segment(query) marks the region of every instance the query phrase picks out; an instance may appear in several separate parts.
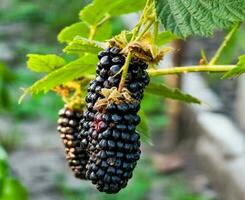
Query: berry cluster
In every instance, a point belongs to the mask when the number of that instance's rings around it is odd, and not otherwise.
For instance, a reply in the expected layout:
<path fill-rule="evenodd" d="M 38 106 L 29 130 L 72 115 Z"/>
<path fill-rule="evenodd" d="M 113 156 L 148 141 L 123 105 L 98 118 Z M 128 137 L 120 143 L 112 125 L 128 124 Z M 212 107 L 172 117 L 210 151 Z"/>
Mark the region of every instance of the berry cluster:
<path fill-rule="evenodd" d="M 79 128 L 79 123 L 82 117 L 82 115 L 81 111 L 77 110 L 72 110 L 68 108 L 64 108 L 59 111 L 58 128 L 57 128 L 59 132 L 66 150 L 66 153 L 67 157 L 66 157 L 70 167 L 74 173 L 75 177 L 82 179 L 85 179 L 86 172 L 85 167 L 87 163 L 88 157 L 86 150 L 81 148 L 80 143 L 79 133 L 78 126 Z"/>
<path fill-rule="evenodd" d="M 81 121 L 81 130 L 80 137 L 85 139 L 80 140 L 82 149 L 87 149 L 89 156 L 89 160 L 86 166 L 86 178 L 90 180 L 97 186 L 98 190 L 108 193 L 117 193 L 119 190 L 127 185 L 127 181 L 132 177 L 132 172 L 136 165 L 136 161 L 140 158 L 140 146 L 139 135 L 135 130 L 140 121 L 140 119 L 137 113 L 140 107 L 140 102 L 143 97 L 144 88 L 149 82 L 149 77 L 146 71 L 147 67 L 147 64 L 139 59 L 134 58 L 130 63 L 124 87 L 129 91 L 134 101 L 132 102 L 122 102 L 118 104 L 111 102 L 103 112 L 95 109 L 95 103 L 104 97 L 100 93 L 103 88 L 118 88 L 121 78 L 121 73 L 120 71 L 124 64 L 125 60 L 124 56 L 120 53 L 120 49 L 116 47 L 112 47 L 100 52 L 98 56 L 100 60 L 97 66 L 96 75 L 96 79 L 91 82 L 88 91 L 86 99 L 87 105 L 87 111 L 84 112 L 84 117 Z"/>

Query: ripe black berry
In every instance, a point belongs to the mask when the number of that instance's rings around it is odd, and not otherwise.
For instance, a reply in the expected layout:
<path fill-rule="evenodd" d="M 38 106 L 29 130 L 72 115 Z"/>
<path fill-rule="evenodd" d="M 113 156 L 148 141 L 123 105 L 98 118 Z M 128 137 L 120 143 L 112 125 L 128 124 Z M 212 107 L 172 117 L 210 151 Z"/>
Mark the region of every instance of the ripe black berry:
<path fill-rule="evenodd" d="M 116 193 L 126 186 L 128 181 L 132 176 L 133 169 L 135 168 L 137 160 L 140 158 L 140 136 L 136 131 L 136 127 L 140 122 L 140 118 L 137 114 L 140 108 L 140 102 L 143 97 L 144 89 L 149 82 L 149 77 L 146 71 L 148 65 L 139 59 L 133 58 L 130 63 L 124 87 L 128 90 L 131 96 L 134 101 L 130 102 L 110 102 L 103 111 L 95 108 L 95 104 L 101 99 L 104 98 L 101 94 L 101 90 L 104 88 L 110 88 L 114 87 L 118 88 L 121 78 L 121 73 L 119 73 L 123 66 L 125 61 L 125 58 L 120 49 L 116 47 L 112 47 L 105 50 L 98 54 L 99 61 L 96 72 L 96 78 L 90 83 L 86 99 L 87 105 L 87 110 L 84 114 L 84 119 L 80 122 L 81 126 L 80 136 L 87 139 L 81 140 L 81 146 L 87 149 L 89 156 L 89 160 L 86 166 L 86 178 L 92 181 L 96 186 L 99 191 L 110 193 Z"/>

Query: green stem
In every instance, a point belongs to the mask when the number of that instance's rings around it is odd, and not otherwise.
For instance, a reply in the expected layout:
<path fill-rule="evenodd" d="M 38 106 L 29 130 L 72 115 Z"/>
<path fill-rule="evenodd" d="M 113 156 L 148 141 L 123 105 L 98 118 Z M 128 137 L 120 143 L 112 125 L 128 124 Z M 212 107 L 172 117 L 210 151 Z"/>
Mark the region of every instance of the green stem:
<path fill-rule="evenodd" d="M 232 38 L 236 32 L 239 28 L 240 27 L 240 23 L 237 23 L 231 30 L 225 38 L 221 45 L 211 60 L 210 59 L 209 65 L 213 65 L 216 64 L 219 59 L 220 58 L 222 54 L 229 42 Z"/>
<path fill-rule="evenodd" d="M 154 37 L 154 44 L 156 44 L 158 36 L 159 24 L 160 23 L 156 20 L 154 23 L 154 33 L 153 31 L 154 35 L 153 34 Z"/>
<path fill-rule="evenodd" d="M 91 26 L 90 29 L 89 40 L 93 40 L 94 36 L 95 36 L 96 30 L 97 29 L 96 26 Z"/>
<path fill-rule="evenodd" d="M 118 91 L 121 92 L 124 87 L 126 78 L 127 76 L 127 74 L 130 62 L 132 58 L 132 54 L 130 52 L 127 56 L 125 63 L 123 67 L 123 71 L 119 86 Z"/>
<path fill-rule="evenodd" d="M 137 41 L 141 39 L 150 28 L 154 22 L 153 20 L 151 21 L 147 24 L 142 32 L 137 36 L 135 40 Z"/>
<path fill-rule="evenodd" d="M 147 0 L 147 2 L 144 9 L 143 8 L 143 13 L 141 15 L 139 21 L 133 30 L 133 35 L 131 39 L 131 42 L 135 40 L 138 35 L 140 30 L 142 26 L 147 20 L 144 18 L 149 17 L 147 16 L 151 14 L 149 13 L 151 9 L 152 11 L 153 7 L 153 3 L 152 0 Z"/>
<path fill-rule="evenodd" d="M 150 76 L 154 77 L 157 76 L 169 75 L 176 74 L 182 74 L 194 72 L 209 72 L 218 73 L 227 72 L 231 70 L 237 66 L 235 65 L 196 65 L 198 66 L 194 66 L 176 67 L 163 69 L 159 69 L 155 70 L 151 69 L 147 70 Z"/>

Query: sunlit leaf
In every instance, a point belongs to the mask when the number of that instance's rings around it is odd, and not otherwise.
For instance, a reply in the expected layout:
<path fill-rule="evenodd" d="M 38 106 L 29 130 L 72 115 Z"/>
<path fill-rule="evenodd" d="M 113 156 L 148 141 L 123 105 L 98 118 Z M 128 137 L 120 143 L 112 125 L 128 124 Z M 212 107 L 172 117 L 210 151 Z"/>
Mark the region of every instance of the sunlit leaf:
<path fill-rule="evenodd" d="M 110 9 L 109 14 L 113 16 L 125 14 L 130 13 L 136 12 L 142 10 L 143 10 L 144 7 L 146 3 L 146 0 L 136 0 L 138 1 L 132 0 L 114 0 L 115 3 L 112 9 Z"/>
<path fill-rule="evenodd" d="M 65 61 L 63 58 L 53 54 L 44 55 L 36 54 L 28 54 L 27 57 L 28 57 L 27 66 L 29 69 L 35 72 L 49 72 L 59 68 L 65 65 Z"/>
<path fill-rule="evenodd" d="M 82 57 L 72 62 L 71 62 L 63 67 L 56 70 L 48 74 L 48 75 L 34 83 L 33 85 L 25 90 L 24 93 L 20 99 L 20 103 L 24 96 L 29 93 L 36 94 L 42 92 L 48 92 L 48 91 L 56 86 L 60 85 L 73 80 L 80 77 L 89 77 L 95 73 L 96 64 L 97 60 L 97 56 L 89 54 L 87 55 Z"/>
<path fill-rule="evenodd" d="M 93 38 L 94 40 L 103 41 L 107 39 L 111 38 L 112 34 L 112 26 L 110 21 L 108 21 L 104 23 L 96 29 L 96 32 Z"/>
<path fill-rule="evenodd" d="M 83 9 L 81 11 L 79 15 L 81 20 L 85 21 L 90 24 L 95 24 L 102 20 L 106 15 L 110 15 L 112 16 L 125 14 L 135 12 L 142 10 L 146 2 L 146 0 L 136 0 L 138 1 L 132 0 L 102 0 L 104 1 L 99 0 L 95 0 L 92 4 L 90 4 Z"/>
<path fill-rule="evenodd" d="M 70 42 L 75 38 L 73 37 L 79 36 L 84 37 L 88 37 L 89 35 L 90 30 L 88 25 L 84 22 L 79 22 L 74 24 L 73 24 L 70 26 L 66 27 L 62 30 L 61 31 L 58 35 L 58 41 L 61 42 Z"/>

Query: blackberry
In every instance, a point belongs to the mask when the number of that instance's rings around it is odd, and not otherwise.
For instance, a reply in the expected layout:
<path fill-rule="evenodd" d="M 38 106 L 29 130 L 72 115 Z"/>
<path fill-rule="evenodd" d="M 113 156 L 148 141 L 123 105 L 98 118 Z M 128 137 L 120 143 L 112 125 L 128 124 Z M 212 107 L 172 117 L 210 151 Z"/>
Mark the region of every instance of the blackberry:
<path fill-rule="evenodd" d="M 108 105 L 105 113 L 101 113 L 96 110 L 94 106 L 98 100 L 102 99 L 101 91 L 104 87 L 109 89 L 114 87 L 118 88 L 121 79 L 121 75 L 120 71 L 125 63 L 125 59 L 124 55 L 120 53 L 120 49 L 116 47 L 108 48 L 98 54 L 99 62 L 97 67 L 95 80 L 91 81 L 88 89 L 88 93 L 86 98 L 87 110 L 84 114 L 84 118 L 80 121 L 81 127 L 80 137 L 88 138 L 81 141 L 81 147 L 86 148 L 90 158 L 86 167 L 87 171 L 86 175 L 97 187 L 101 191 L 109 193 L 115 193 L 127 185 L 127 181 L 132 175 L 132 171 L 135 166 L 136 161 L 139 157 L 140 152 L 139 148 L 140 144 L 139 139 L 139 135 L 135 131 L 136 126 L 140 121 L 139 116 L 136 116 L 140 106 L 140 102 L 143 97 L 144 88 L 149 84 L 149 77 L 146 71 L 148 65 L 140 59 L 133 58 L 130 63 L 124 87 L 128 90 L 134 100 L 134 103 L 130 102 L 117 104 L 112 103 Z M 104 171 L 104 176 L 102 176 L 102 170 L 109 166 L 106 158 L 113 157 L 115 154 L 121 156 L 120 159 L 116 157 L 117 163 L 123 163 L 124 168 L 112 166 L 119 174 L 114 177 L 110 175 L 112 172 L 108 173 Z M 134 137 L 134 142 L 131 142 L 130 137 Z M 102 154 L 105 160 L 101 160 L 100 156 Z M 98 177 L 95 172 L 100 169 Z M 115 184 L 116 180 L 121 180 Z M 130 171 L 126 173 L 126 169 Z M 133 151 L 128 155 L 127 153 Z M 101 177 L 105 179 L 103 181 Z"/>
<path fill-rule="evenodd" d="M 76 177 L 80 179 L 85 179 L 85 173 L 86 175 L 85 167 L 87 163 L 88 159 L 88 155 L 85 149 L 81 148 L 80 143 L 81 137 L 80 139 L 79 132 L 79 123 L 82 117 L 82 112 L 78 110 L 73 110 L 68 108 L 64 108 L 59 111 L 59 114 L 58 125 L 57 129 L 59 132 L 66 150 L 66 158 L 70 167 L 72 170 L 75 176 Z"/>
<path fill-rule="evenodd" d="M 139 123 L 139 116 L 136 114 L 139 108 L 138 104 L 124 103 L 119 104 L 109 104 L 103 112 L 98 111 L 95 116 L 92 126 L 92 130 L 88 136 L 89 143 L 88 148 L 90 152 L 90 158 L 87 165 L 87 171 L 86 173 L 87 179 L 91 180 L 96 186 L 99 191 L 109 193 L 118 193 L 122 188 L 126 187 L 128 180 L 132 177 L 132 173 L 140 156 L 140 135 L 135 131 L 136 127 Z"/>

